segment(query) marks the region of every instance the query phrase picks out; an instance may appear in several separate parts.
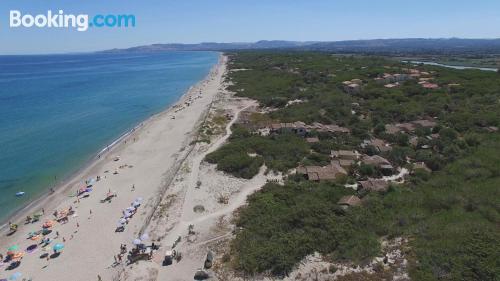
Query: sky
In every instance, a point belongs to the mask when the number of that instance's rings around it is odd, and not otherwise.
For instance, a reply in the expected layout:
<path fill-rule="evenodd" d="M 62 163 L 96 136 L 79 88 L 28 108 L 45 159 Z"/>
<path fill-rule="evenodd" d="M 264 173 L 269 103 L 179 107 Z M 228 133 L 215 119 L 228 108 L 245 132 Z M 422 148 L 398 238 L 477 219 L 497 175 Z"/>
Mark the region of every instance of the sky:
<path fill-rule="evenodd" d="M 252 42 L 260 40 L 329 41 L 363 39 L 394 38 L 500 38 L 500 0 L 423 0 L 415 1 L 393 0 L 241 0 L 235 0 L 0 0 L 0 55 L 11 54 L 31 54 L 84 52 L 159 43 L 239 42 Z M 11 10 L 18 10 L 25 14 L 47 14 L 48 9 L 56 12 L 62 9 L 65 14 L 131 14 L 136 16 L 136 26 L 132 28 L 92 28 L 84 32 L 61 28 L 9 27 L 9 15 Z"/>

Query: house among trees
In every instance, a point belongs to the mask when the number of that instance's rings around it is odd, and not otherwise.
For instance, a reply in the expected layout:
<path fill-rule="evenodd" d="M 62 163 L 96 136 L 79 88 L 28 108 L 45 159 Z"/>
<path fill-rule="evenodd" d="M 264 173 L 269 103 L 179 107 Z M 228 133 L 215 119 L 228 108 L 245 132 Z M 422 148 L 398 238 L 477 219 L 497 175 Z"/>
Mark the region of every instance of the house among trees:
<path fill-rule="evenodd" d="M 440 88 L 438 84 L 432 83 L 423 83 L 421 86 L 426 89 L 438 89 Z"/>
<path fill-rule="evenodd" d="M 360 206 L 362 203 L 361 199 L 354 195 L 349 195 L 351 196 L 344 196 L 339 200 L 337 204 L 341 206 L 341 207 L 345 209 L 349 207 L 358 206 Z"/>
<path fill-rule="evenodd" d="M 315 131 L 319 132 L 342 133 L 350 133 L 350 129 L 333 124 L 326 125 L 316 122 L 310 125 L 306 125 L 304 122 L 298 121 L 293 123 L 275 123 L 270 125 L 270 132 L 279 134 L 286 133 L 294 133 L 301 136 L 305 136 L 308 132 Z"/>
<path fill-rule="evenodd" d="M 386 132 L 390 134 L 395 134 L 401 132 L 409 133 L 413 133 L 418 127 L 428 128 L 433 129 L 437 124 L 435 121 L 426 119 L 420 119 L 422 120 L 417 120 L 405 123 L 391 124 L 386 124 L 385 127 Z"/>
<path fill-rule="evenodd" d="M 378 155 L 375 155 L 371 156 L 364 156 L 362 160 L 362 162 L 366 165 L 370 165 L 380 169 L 383 174 L 392 174 L 394 170 L 394 168 L 390 162 L 386 159 Z"/>
<path fill-rule="evenodd" d="M 332 164 L 333 163 L 337 164 L 344 168 L 347 168 L 353 165 L 359 159 L 360 155 L 357 151 L 345 150 L 340 150 L 336 151 L 331 151 Z"/>
<path fill-rule="evenodd" d="M 331 181 L 335 180 L 340 176 L 347 175 L 346 170 L 339 165 L 333 163 L 325 167 L 317 166 L 299 166 L 297 169 L 297 174 L 305 176 L 307 180 L 314 181 Z"/>
<path fill-rule="evenodd" d="M 375 138 L 368 140 L 364 140 L 362 144 L 361 145 L 362 148 L 366 148 L 368 146 L 373 146 L 379 152 L 388 152 L 392 150 L 392 147 L 387 143 L 383 140 L 376 138 Z"/>
<path fill-rule="evenodd" d="M 381 76 L 383 77 L 378 77 L 374 79 L 377 83 L 385 85 L 394 85 L 398 87 L 399 83 L 403 82 L 412 78 L 410 75 L 406 74 L 399 74 L 401 73 L 393 74 L 385 73 Z"/>
<path fill-rule="evenodd" d="M 312 130 L 319 132 L 340 133 L 350 133 L 350 130 L 347 128 L 336 125 L 337 124 L 332 124 L 326 125 L 316 122 L 314 122 L 314 123 L 310 125 L 306 125 L 307 132 L 314 131 Z"/>
<path fill-rule="evenodd" d="M 339 150 L 337 151 L 331 151 L 331 157 L 335 159 L 356 160 L 359 159 L 359 154 L 357 151 L 347 150 Z"/>
<path fill-rule="evenodd" d="M 358 94 L 361 92 L 362 80 L 358 79 L 353 79 L 351 80 L 342 82 L 344 91 L 349 94 Z"/>
<path fill-rule="evenodd" d="M 369 179 L 365 181 L 360 181 L 359 184 L 360 184 L 362 189 L 368 191 L 382 192 L 387 191 L 389 186 L 389 182 L 379 179 Z"/>
<path fill-rule="evenodd" d="M 305 136 L 307 131 L 306 132 L 305 123 L 300 121 L 296 121 L 298 122 L 290 123 L 279 123 L 271 124 L 270 128 L 271 133 L 279 133 L 277 134 L 286 133 L 294 133 L 298 135 Z"/>

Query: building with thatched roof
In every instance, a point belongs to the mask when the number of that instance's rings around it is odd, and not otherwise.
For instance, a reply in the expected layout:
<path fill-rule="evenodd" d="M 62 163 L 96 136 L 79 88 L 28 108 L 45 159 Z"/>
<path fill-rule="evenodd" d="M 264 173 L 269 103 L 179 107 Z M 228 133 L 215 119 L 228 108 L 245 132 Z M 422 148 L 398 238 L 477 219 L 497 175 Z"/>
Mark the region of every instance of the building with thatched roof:
<path fill-rule="evenodd" d="M 330 181 L 334 180 L 343 175 L 347 175 L 347 171 L 339 165 L 332 162 L 330 165 L 322 167 L 320 166 L 299 166 L 297 169 L 297 173 L 305 176 L 308 180 L 313 181 Z"/>
<path fill-rule="evenodd" d="M 381 179 L 367 179 L 369 180 L 359 182 L 360 185 L 363 190 L 380 192 L 387 191 L 389 187 L 389 182 L 386 181 Z"/>

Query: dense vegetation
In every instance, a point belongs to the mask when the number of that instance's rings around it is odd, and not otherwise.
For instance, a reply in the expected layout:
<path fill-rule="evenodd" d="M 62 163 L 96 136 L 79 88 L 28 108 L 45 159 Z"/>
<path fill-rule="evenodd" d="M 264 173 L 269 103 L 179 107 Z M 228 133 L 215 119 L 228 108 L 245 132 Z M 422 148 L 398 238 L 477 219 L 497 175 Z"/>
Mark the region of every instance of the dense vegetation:
<path fill-rule="evenodd" d="M 266 166 L 271 169 L 284 172 L 296 166 L 298 162 L 306 156 L 309 152 L 309 148 L 302 138 L 292 135 L 283 135 L 279 136 L 265 137 L 254 135 L 250 135 L 248 131 L 243 128 L 235 127 L 229 144 L 224 146 L 220 149 L 208 155 L 205 159 L 210 163 L 217 163 L 218 169 L 239 177 L 246 178 L 251 178 L 258 173 L 260 166 L 265 162 Z M 257 154 L 257 156 L 252 156 L 252 154 Z"/>
<path fill-rule="evenodd" d="M 379 246 L 376 233 L 370 230 L 369 226 L 373 224 L 371 217 L 363 215 L 364 209 L 360 209 L 348 216 L 343 215 L 344 211 L 338 207 L 336 203 L 342 195 L 354 192 L 327 183 L 317 184 L 305 181 L 297 183 L 291 182 L 284 187 L 276 184 L 267 184 L 262 191 L 252 195 L 249 199 L 249 207 L 242 210 L 237 224 L 243 228 L 234 242 L 234 251 L 237 257 L 236 263 L 238 268 L 250 273 L 256 273 L 268 270 L 278 275 L 288 272 L 298 262 L 305 256 L 316 251 L 326 254 L 333 254 L 337 259 L 361 262 L 377 253 Z M 362 229 L 356 228 L 357 224 L 368 226 Z"/>
<path fill-rule="evenodd" d="M 388 192 L 363 194 L 364 206 L 343 211 L 336 204 L 341 196 L 355 192 L 334 183 L 309 183 L 298 177 L 290 177 L 284 186 L 269 184 L 249 199 L 249 205 L 240 212 L 237 223 L 241 228 L 232 246 L 235 267 L 249 274 L 268 272 L 279 275 L 288 273 L 303 257 L 316 251 L 320 252 L 334 260 L 362 263 L 380 252 L 379 237 L 407 237 L 410 241 L 410 275 L 415 280 L 498 280 L 500 267 L 500 136 L 484 129 L 489 126 L 498 126 L 500 121 L 500 78 L 497 73 L 474 71 L 461 71 L 419 65 L 419 69 L 430 72 L 441 88 L 434 90 L 423 89 L 416 81 L 407 81 L 398 88 L 386 89 L 372 80 L 384 72 L 398 73 L 408 65 L 373 57 L 352 57 L 315 53 L 276 53 L 242 52 L 231 56 L 231 68 L 243 70 L 231 72 L 232 88 L 238 95 L 256 99 L 264 106 L 275 108 L 265 118 L 282 122 L 303 121 L 307 123 L 318 122 L 348 127 L 352 133 L 346 136 L 312 132 L 321 141 L 311 145 L 293 134 L 260 136 L 242 127 L 236 127 L 229 143 L 207 157 L 208 162 L 217 163 L 219 169 L 240 177 L 249 178 L 256 174 L 262 162 L 271 170 L 285 171 L 299 164 L 319 164 L 329 161 L 327 157 L 331 149 L 359 149 L 361 141 L 374 135 L 393 144 L 393 151 L 380 153 L 399 166 L 407 166 L 407 158 L 425 162 L 433 171 L 432 175 L 421 170 L 412 175 L 404 185 L 392 186 Z M 432 130 L 419 128 L 415 133 L 418 138 L 418 146 L 409 145 L 407 135 L 401 134 L 390 135 L 385 130 L 384 124 L 416 120 L 425 117 L 433 117 L 440 124 Z M 342 91 L 341 81 L 361 78 L 365 83 L 361 94 L 349 95 Z M 367 166 L 360 166 L 357 172 L 363 176 L 372 176 L 378 172 Z M 369 146 L 363 152 L 371 155 L 379 153 Z M 437 139 L 425 138 L 431 133 L 440 135 Z M 446 84 L 461 84 L 451 90 Z M 295 99 L 303 102 L 286 105 Z M 420 149 L 424 144 L 430 149 Z"/>
<path fill-rule="evenodd" d="M 500 195 L 500 156 L 492 150 L 500 150 L 500 137 L 487 140 L 472 154 L 447 166 L 444 170 L 428 180 L 407 188 L 392 188 L 385 194 L 370 194 L 363 208 L 354 208 L 345 212 L 337 207 L 336 203 L 341 196 L 350 193 L 345 188 L 324 183 L 290 182 L 283 186 L 269 184 L 249 199 L 249 206 L 241 211 L 238 223 L 242 228 L 233 245 L 237 267 L 249 273 L 268 271 L 279 274 L 286 273 L 306 255 L 317 251 L 328 255 L 336 260 L 362 262 L 376 254 L 379 249 L 377 238 L 381 236 L 396 237 L 402 236 L 411 237 L 414 255 L 411 259 L 413 280 L 496 280 L 500 273 L 499 217 Z"/>

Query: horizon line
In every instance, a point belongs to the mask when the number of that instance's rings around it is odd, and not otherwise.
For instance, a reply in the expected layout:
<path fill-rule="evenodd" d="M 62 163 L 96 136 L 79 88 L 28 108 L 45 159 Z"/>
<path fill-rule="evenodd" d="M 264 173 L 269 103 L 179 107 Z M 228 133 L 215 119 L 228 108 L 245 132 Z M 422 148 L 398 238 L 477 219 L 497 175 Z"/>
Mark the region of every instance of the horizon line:
<path fill-rule="evenodd" d="M 409 40 L 413 39 L 428 40 L 449 40 L 453 39 L 468 40 L 500 40 L 500 37 L 485 37 L 481 38 L 473 37 L 465 38 L 467 37 L 388 37 L 386 38 L 375 38 L 359 39 L 337 40 L 326 41 L 320 40 L 310 40 L 304 41 L 296 40 L 274 39 L 265 39 L 254 41 L 205 41 L 193 43 L 172 42 L 162 43 L 153 43 L 129 46 L 89 51 L 77 51 L 37 53 L 0 54 L 0 56 L 28 56 L 51 55 L 59 55 L 82 54 L 89 54 L 117 50 L 124 50 L 146 46 L 161 45 L 189 45 L 212 44 L 254 44 L 260 42 L 284 42 L 307 43 L 331 43 L 340 42 L 363 41 L 390 40 Z"/>

